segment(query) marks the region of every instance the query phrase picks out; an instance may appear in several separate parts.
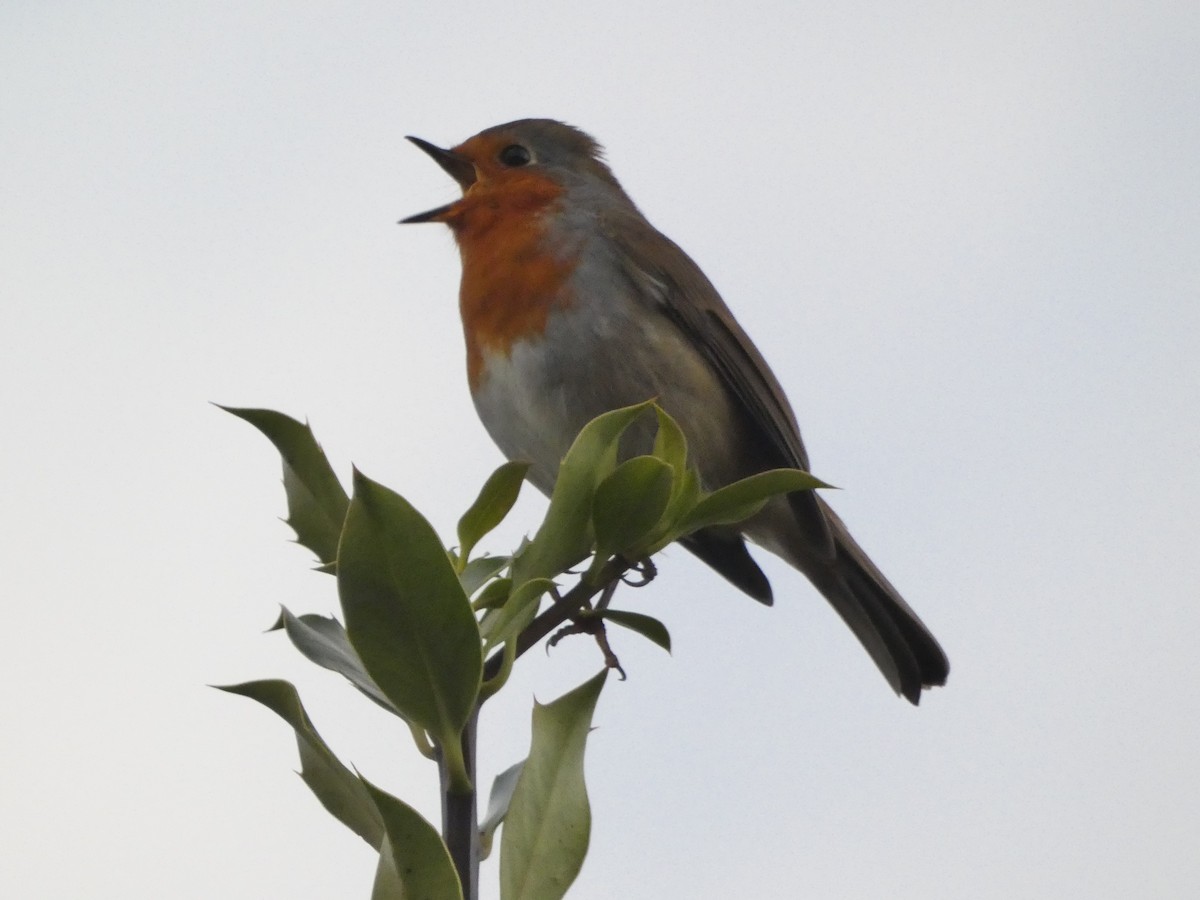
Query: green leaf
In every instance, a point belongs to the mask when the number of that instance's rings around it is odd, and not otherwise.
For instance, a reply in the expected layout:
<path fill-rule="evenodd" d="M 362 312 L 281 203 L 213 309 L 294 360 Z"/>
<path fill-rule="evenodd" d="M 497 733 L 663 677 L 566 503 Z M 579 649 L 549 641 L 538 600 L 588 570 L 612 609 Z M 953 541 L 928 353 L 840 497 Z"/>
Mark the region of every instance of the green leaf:
<path fill-rule="evenodd" d="M 364 779 L 364 783 L 386 826 L 386 847 L 382 849 L 372 900 L 462 900 L 462 888 L 450 854 L 437 830 L 415 810 L 399 799 L 379 789 Z"/>
<path fill-rule="evenodd" d="M 672 496 L 658 525 L 644 542 L 643 556 L 651 557 L 685 533 L 681 528 L 681 523 L 686 520 L 702 496 L 699 480 L 694 470 L 690 468 L 682 471 L 676 470 Z"/>
<path fill-rule="evenodd" d="M 432 735 L 441 744 L 458 789 L 467 789 L 466 770 L 462 763 L 460 735 L 471 714 L 480 686 L 483 664 L 479 630 L 471 607 L 445 550 L 430 524 L 403 497 L 354 471 L 355 492 L 349 509 L 339 551 L 338 584 L 348 637 L 368 674 L 402 715 Z"/>
<path fill-rule="evenodd" d="M 339 537 L 349 503 L 347 495 L 308 425 L 273 410 L 227 407 L 218 407 L 254 425 L 273 443 L 282 456 L 284 485 L 288 506 L 287 522 L 296 532 L 297 542 L 311 550 L 323 564 L 329 565 L 336 559 Z"/>
<path fill-rule="evenodd" d="M 595 706 L 608 671 L 603 671 L 582 685 L 548 705 L 534 704 L 531 752 L 519 777 L 506 819 L 501 844 L 500 875 L 502 900 L 556 900 L 563 897 L 578 874 L 586 854 L 590 832 L 590 809 L 584 779 L 584 752 Z"/>
<path fill-rule="evenodd" d="M 220 690 L 248 697 L 263 704 L 283 718 L 294 729 L 301 761 L 301 777 L 327 810 L 377 850 L 385 839 L 383 819 L 362 781 L 339 761 L 314 728 L 293 685 L 283 680 L 263 680 L 228 686 L 219 686 Z"/>
<path fill-rule="evenodd" d="M 510 461 L 499 467 L 487 480 L 476 500 L 459 521 L 457 530 L 460 547 L 460 557 L 464 562 L 469 559 L 470 552 L 481 538 L 497 526 L 506 516 L 516 501 L 530 463 Z"/>
<path fill-rule="evenodd" d="M 366 671 L 361 660 L 351 644 L 341 623 L 331 617 L 309 614 L 297 617 L 283 606 L 280 621 L 290 640 L 306 658 L 322 667 L 342 675 L 356 688 L 383 708 L 395 715 L 401 715 Z"/>
<path fill-rule="evenodd" d="M 495 832 L 506 816 L 517 782 L 524 765 L 524 760 L 508 768 L 494 779 L 490 794 L 487 812 L 480 826 L 480 860 L 487 858 L 490 854 Z"/>
<path fill-rule="evenodd" d="M 371 895 L 371 900 L 406 900 L 406 895 L 392 851 L 391 844 L 385 839 L 381 848 Z"/>
<path fill-rule="evenodd" d="M 669 633 L 665 625 L 659 619 L 643 614 L 629 611 L 610 609 L 601 609 L 589 614 L 638 633 L 664 649 L 669 653 L 671 652 L 671 641 Z"/>
<path fill-rule="evenodd" d="M 424 730 L 403 716 L 370 677 L 350 642 L 340 622 L 333 618 L 310 614 L 296 617 L 285 607 L 281 607 L 281 615 L 271 630 L 284 629 L 293 644 L 307 658 L 318 665 L 342 675 L 363 694 L 389 712 L 403 719 L 410 728 L 417 749 L 428 758 L 435 759 L 435 753 Z"/>
<path fill-rule="evenodd" d="M 489 583 L 475 598 L 472 602 L 472 606 L 475 611 L 497 608 L 505 604 L 509 599 L 512 587 L 511 578 L 498 578 Z"/>
<path fill-rule="evenodd" d="M 619 553 L 636 553 L 642 541 L 650 535 L 664 514 L 672 493 L 674 473 L 671 466 L 652 456 L 640 456 L 632 458 L 617 466 L 596 488 L 593 505 L 593 515 L 598 561 Z"/>
<path fill-rule="evenodd" d="M 808 473 L 795 469 L 775 469 L 750 476 L 709 494 L 699 501 L 680 525 L 680 534 L 686 534 L 715 525 L 738 523 L 756 514 L 771 497 L 796 491 L 832 487 Z"/>
<path fill-rule="evenodd" d="M 687 442 L 684 434 L 674 419 L 656 404 L 654 408 L 658 421 L 658 426 L 652 452 L 654 456 L 660 459 L 677 472 L 685 471 L 687 464 Z"/>
<path fill-rule="evenodd" d="M 515 637 L 535 618 L 542 596 L 555 587 L 554 582 L 545 578 L 538 578 L 526 582 L 510 592 L 507 602 L 500 609 L 495 617 L 485 617 L 486 628 L 483 633 L 486 652 L 507 640 Z"/>
<path fill-rule="evenodd" d="M 616 466 L 617 442 L 622 434 L 651 404 L 647 402 L 606 413 L 589 422 L 580 432 L 561 463 L 546 516 L 534 539 L 513 558 L 513 582 L 519 585 L 533 578 L 557 576 L 590 554 L 593 541 L 591 522 L 592 499 L 598 482 Z"/>
<path fill-rule="evenodd" d="M 459 576 L 463 588 L 468 597 L 473 596 L 479 588 L 499 574 L 511 561 L 511 556 L 484 556 L 472 560 L 466 564 Z"/>

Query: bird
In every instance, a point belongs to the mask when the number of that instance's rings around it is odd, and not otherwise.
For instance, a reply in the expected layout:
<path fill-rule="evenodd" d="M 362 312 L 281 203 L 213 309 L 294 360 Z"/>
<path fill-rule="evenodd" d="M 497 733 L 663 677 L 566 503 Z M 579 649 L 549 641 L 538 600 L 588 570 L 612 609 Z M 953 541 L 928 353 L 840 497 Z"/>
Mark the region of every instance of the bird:
<path fill-rule="evenodd" d="M 554 119 L 530 118 L 490 127 L 447 150 L 419 137 L 407 137 L 458 183 L 463 195 L 451 203 L 402 219 L 402 223 L 442 223 L 450 228 L 461 256 L 460 310 L 465 340 L 468 385 L 480 420 L 506 457 L 531 463 L 526 478 L 545 494 L 552 490 L 560 461 L 583 426 L 601 413 L 653 399 L 681 425 L 701 485 L 709 491 L 774 467 L 811 470 L 794 412 L 776 376 L 699 266 L 675 243 L 652 226 L 615 178 L 597 141 L 582 130 Z M 950 664 L 938 641 L 858 544 L 829 504 L 813 490 L 773 498 L 758 514 L 737 526 L 705 529 L 683 538 L 681 544 L 746 594 L 768 605 L 773 601 L 771 584 L 746 547 L 747 539 L 779 557 L 807 577 L 849 627 L 894 690 L 916 706 L 924 689 L 945 684 Z M 647 453 L 653 429 L 649 423 L 632 440 Z"/>

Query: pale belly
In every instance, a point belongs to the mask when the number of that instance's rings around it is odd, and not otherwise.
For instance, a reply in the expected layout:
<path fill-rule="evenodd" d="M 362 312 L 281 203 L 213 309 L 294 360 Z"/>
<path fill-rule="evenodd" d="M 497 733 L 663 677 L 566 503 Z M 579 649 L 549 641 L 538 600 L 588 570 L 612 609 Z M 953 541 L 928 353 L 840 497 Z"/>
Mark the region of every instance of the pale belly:
<path fill-rule="evenodd" d="M 552 488 L 558 465 L 583 425 L 603 412 L 655 398 L 680 424 L 688 439 L 691 456 L 709 488 L 747 474 L 744 453 L 739 453 L 738 420 L 728 392 L 697 351 L 665 320 L 638 322 L 591 314 L 585 309 L 556 314 L 544 336 L 515 344 L 508 354 L 485 352 L 485 375 L 474 396 L 477 411 L 489 433 L 507 458 L 532 462 L 530 480 L 546 493 Z M 631 428 L 632 442 L 622 446 L 625 453 L 642 453 L 650 450 L 654 427 L 652 416 Z"/>

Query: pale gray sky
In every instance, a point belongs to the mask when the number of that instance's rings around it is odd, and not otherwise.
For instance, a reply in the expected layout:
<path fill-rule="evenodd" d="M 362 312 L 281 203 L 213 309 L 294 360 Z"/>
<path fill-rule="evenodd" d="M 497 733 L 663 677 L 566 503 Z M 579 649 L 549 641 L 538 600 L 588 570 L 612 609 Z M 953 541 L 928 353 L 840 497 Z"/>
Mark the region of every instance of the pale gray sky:
<path fill-rule="evenodd" d="M 432 770 L 397 727 L 333 676 L 313 669 L 266 628 L 281 601 L 297 612 L 334 612 L 334 588 L 287 539 L 276 456 L 264 439 L 206 402 L 272 407 L 310 420 L 342 475 L 352 463 L 405 494 L 451 539 L 454 521 L 499 459 L 468 402 L 456 304 L 458 257 L 443 228 L 397 228 L 396 219 L 452 199 L 456 187 L 402 136 L 452 144 L 487 126 L 526 115 L 563 118 L 595 134 L 641 209 L 705 268 L 789 389 L 818 475 L 842 487 L 832 502 L 942 641 L 953 660 L 950 683 L 915 710 L 893 696 L 849 633 L 801 577 L 768 558 L 778 604 L 764 610 L 677 550 L 654 585 L 622 601 L 665 618 L 677 644 L 673 658 L 632 638 L 617 645 L 631 680 L 607 685 L 588 752 L 595 830 L 574 898 L 1175 898 L 1200 894 L 1200 681 L 1197 528 L 1200 364 L 1200 6 L 1184 3 L 614 3 L 587 7 L 516 2 L 310 4 L 6 3 L 0 13 L 0 410 L 6 429 L 0 526 L 6 647 L 1 657 L 0 896 L 27 898 L 367 898 L 373 854 L 323 812 L 298 780 L 292 735 L 268 711 L 203 686 L 278 675 L 296 680 L 322 733 L 369 778 L 437 816 Z M 482 770 L 493 775 L 526 752 L 530 698 L 551 699 L 598 668 L 593 647 L 571 642 L 529 657 L 484 720 Z M 531 494 L 488 547 L 504 552 L 537 522 L 544 504 Z"/>

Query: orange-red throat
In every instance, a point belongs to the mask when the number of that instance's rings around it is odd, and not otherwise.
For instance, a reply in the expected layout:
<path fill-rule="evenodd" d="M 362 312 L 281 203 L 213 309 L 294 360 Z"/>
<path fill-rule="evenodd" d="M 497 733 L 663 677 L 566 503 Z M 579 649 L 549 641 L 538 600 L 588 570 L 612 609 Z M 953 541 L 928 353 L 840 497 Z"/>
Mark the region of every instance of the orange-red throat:
<path fill-rule="evenodd" d="M 514 343 L 543 335 L 551 310 L 571 303 L 569 280 L 576 266 L 578 247 L 554 239 L 551 232 L 565 189 L 546 173 L 527 169 L 508 169 L 495 164 L 496 151 L 503 138 L 479 135 L 447 152 L 418 139 L 411 139 L 439 163 L 463 188 L 463 198 L 428 212 L 407 218 L 405 222 L 442 222 L 450 227 L 459 246 L 462 262 L 460 309 L 466 342 L 469 384 L 474 392 L 486 376 L 486 360 L 489 354 L 508 355 Z"/>

